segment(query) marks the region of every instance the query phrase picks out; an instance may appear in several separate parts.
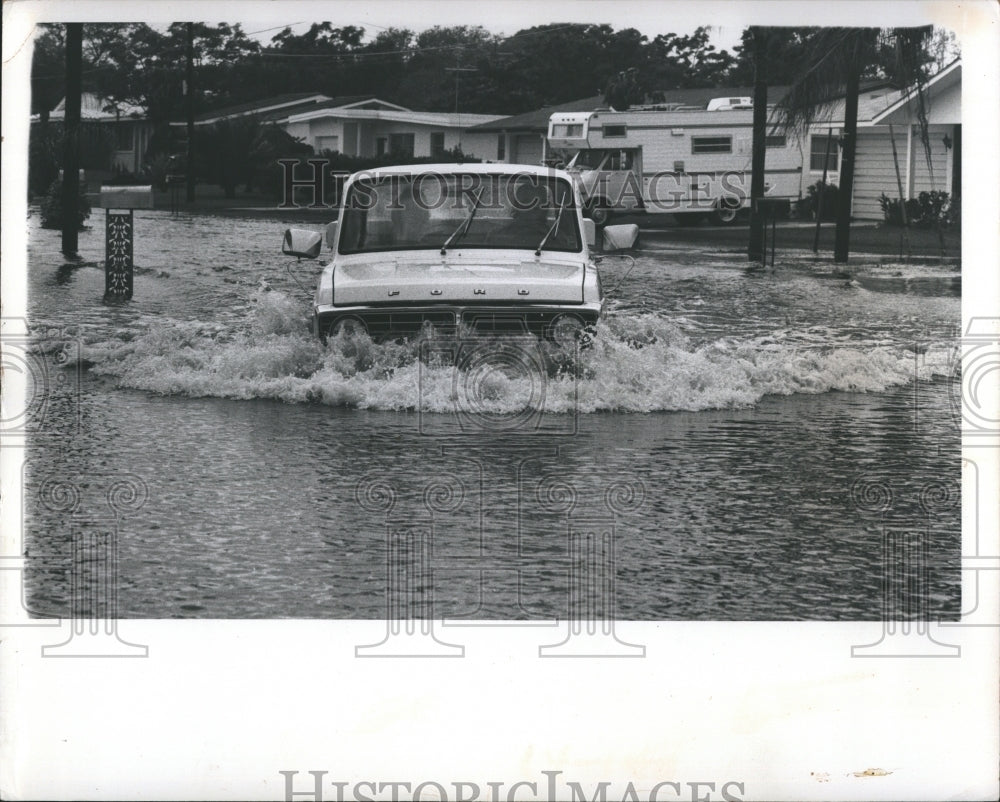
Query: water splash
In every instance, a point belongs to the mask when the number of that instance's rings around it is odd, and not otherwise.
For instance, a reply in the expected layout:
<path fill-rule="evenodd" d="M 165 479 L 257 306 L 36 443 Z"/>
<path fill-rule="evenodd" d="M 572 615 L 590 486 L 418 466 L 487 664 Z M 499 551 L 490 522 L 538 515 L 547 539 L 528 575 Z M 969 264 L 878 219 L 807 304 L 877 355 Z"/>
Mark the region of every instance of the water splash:
<path fill-rule="evenodd" d="M 480 359 L 474 388 L 481 410 L 497 413 L 520 410 L 529 400 L 542 401 L 546 412 L 566 412 L 699 410 L 750 407 L 767 395 L 837 391 L 874 392 L 937 375 L 949 375 L 950 344 L 932 344 L 917 359 L 905 343 L 834 343 L 810 330 L 783 330 L 748 339 L 734 337 L 698 342 L 676 321 L 654 314 L 621 313 L 600 323 L 590 347 L 572 356 L 547 343 L 480 341 L 474 349 L 519 350 L 521 369 L 511 369 L 509 360 L 500 359 L 496 370 L 484 370 Z M 110 341 L 95 342 L 85 347 L 83 359 L 94 373 L 113 377 L 121 387 L 160 393 L 240 399 L 267 398 L 293 403 L 309 402 L 366 409 L 449 412 L 469 381 L 472 368 L 420 357 L 428 352 L 421 341 L 377 344 L 364 337 L 342 335 L 322 344 L 309 333 L 306 310 L 301 303 L 280 292 L 261 288 L 250 296 L 245 327 L 237 331 L 212 323 L 160 320 L 142 333 L 122 333 Z"/>

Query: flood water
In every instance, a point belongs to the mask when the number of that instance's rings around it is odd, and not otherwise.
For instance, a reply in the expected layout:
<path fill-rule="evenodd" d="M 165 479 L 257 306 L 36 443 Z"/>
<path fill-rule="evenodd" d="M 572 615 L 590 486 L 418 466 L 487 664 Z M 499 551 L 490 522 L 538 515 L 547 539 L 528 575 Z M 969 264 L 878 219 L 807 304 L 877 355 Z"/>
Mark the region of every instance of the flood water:
<path fill-rule="evenodd" d="M 960 607 L 958 504 L 927 505 L 927 499 L 957 498 L 960 456 L 952 359 L 960 311 L 959 273 L 951 267 L 866 263 L 847 277 L 804 258 L 779 255 L 774 271 L 748 271 L 740 254 L 652 241 L 634 262 L 610 255 L 601 265 L 612 311 L 590 348 L 573 358 L 529 343 L 511 343 L 507 370 L 494 370 L 473 351 L 462 367 L 426 356 L 440 343 L 374 345 L 363 341 L 315 342 L 308 330 L 309 300 L 317 264 L 286 262 L 279 252 L 284 221 L 182 215 L 136 212 L 134 300 L 118 306 L 103 305 L 103 220 L 97 211 L 80 243 L 82 265 L 64 266 L 57 232 L 41 230 L 32 216 L 28 267 L 30 348 L 49 373 L 45 414 L 26 452 L 24 504 L 28 600 L 34 613 L 65 615 L 97 573 L 73 541 L 90 533 L 117 533 L 117 614 L 122 617 L 380 618 L 403 597 L 443 618 L 562 618 L 583 575 L 590 599 L 625 620 L 872 620 L 882 616 L 884 532 L 907 532 L 927 546 L 927 564 L 905 563 L 893 575 L 904 587 L 926 567 L 923 609 L 934 617 L 957 617 Z"/>

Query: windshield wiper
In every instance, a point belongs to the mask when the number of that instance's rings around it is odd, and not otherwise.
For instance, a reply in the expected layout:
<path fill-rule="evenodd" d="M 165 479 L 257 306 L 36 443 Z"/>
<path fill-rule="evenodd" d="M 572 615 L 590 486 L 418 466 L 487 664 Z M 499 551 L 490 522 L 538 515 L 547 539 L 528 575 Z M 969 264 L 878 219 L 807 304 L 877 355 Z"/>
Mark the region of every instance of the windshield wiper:
<path fill-rule="evenodd" d="M 465 236 L 477 212 L 481 197 L 486 187 L 482 187 L 475 197 L 473 205 L 469 215 L 449 237 L 442 246 L 440 251 L 441 255 L 445 255 L 448 248 L 454 239 L 460 236 Z"/>
<path fill-rule="evenodd" d="M 564 204 L 560 204 L 559 210 L 553 223 L 548 230 L 536 249 L 535 256 L 541 256 L 542 249 L 549 239 L 553 232 L 557 231 L 561 218 L 563 212 L 566 207 Z"/>

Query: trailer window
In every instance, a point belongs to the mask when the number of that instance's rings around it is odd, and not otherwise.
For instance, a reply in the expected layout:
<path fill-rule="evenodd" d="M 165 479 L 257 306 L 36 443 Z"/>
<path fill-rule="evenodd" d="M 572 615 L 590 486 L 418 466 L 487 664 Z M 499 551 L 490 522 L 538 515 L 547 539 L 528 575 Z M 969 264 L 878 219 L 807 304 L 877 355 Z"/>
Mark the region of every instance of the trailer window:
<path fill-rule="evenodd" d="M 692 137 L 691 141 L 692 149 L 692 154 L 725 153 L 732 153 L 732 136 Z"/>
<path fill-rule="evenodd" d="M 554 123 L 552 127 L 553 131 L 553 138 L 582 138 L 583 134 L 583 124 L 568 124 Z"/>
<path fill-rule="evenodd" d="M 627 134 L 626 125 L 605 125 L 603 129 L 603 134 L 605 138 L 625 137 Z"/>
<path fill-rule="evenodd" d="M 786 135 L 771 135 L 765 137 L 765 148 L 782 148 L 786 147 Z"/>

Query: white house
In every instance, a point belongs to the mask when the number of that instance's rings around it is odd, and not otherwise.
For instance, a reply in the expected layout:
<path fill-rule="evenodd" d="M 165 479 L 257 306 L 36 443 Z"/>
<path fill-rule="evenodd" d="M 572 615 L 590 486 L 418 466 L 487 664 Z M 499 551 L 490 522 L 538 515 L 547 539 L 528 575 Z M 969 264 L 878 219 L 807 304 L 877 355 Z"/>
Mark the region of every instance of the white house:
<path fill-rule="evenodd" d="M 924 191 L 946 191 L 956 198 L 961 194 L 961 62 L 957 60 L 930 79 L 924 90 L 928 132 L 929 156 L 920 137 L 917 95 L 915 91 L 900 97 L 888 107 L 873 117 L 869 125 L 859 131 L 853 203 L 853 214 L 858 217 L 882 216 L 877 197 L 883 193 L 891 197 L 898 197 L 901 182 L 905 198 L 914 198 Z M 892 152 L 892 142 L 896 144 L 896 158 Z M 899 183 L 896 174 L 896 163 L 900 170 Z"/>
<path fill-rule="evenodd" d="M 459 147 L 468 156 L 486 160 L 495 157 L 496 138 L 492 135 L 471 133 L 466 129 L 497 119 L 500 115 L 462 114 L 413 111 L 405 107 L 371 96 L 332 97 L 318 93 L 294 93 L 215 110 L 198 115 L 195 120 L 195 126 L 209 125 L 225 119 L 252 117 L 263 122 L 274 123 L 318 152 L 335 151 L 351 156 L 373 157 L 393 152 L 418 157 L 431 157 Z M 184 122 L 172 122 L 171 126 L 184 127 Z"/>
<path fill-rule="evenodd" d="M 152 132 L 152 126 L 147 118 L 145 110 L 138 106 L 122 101 L 114 102 L 101 98 L 94 93 L 84 92 L 81 96 L 81 123 L 95 123 L 110 131 L 114 139 L 114 149 L 108 169 L 119 169 L 134 173 L 139 172 Z M 65 117 L 65 97 L 48 115 L 48 121 L 63 124 Z M 31 116 L 32 124 L 40 123 L 40 114 Z"/>
<path fill-rule="evenodd" d="M 883 220 L 884 216 L 879 202 L 882 194 L 897 199 L 901 185 L 906 199 L 914 198 L 924 191 L 944 191 L 956 196 L 961 195 L 961 60 L 956 60 L 932 77 L 923 88 L 928 122 L 929 160 L 919 134 L 917 91 L 905 92 L 885 86 L 863 91 L 859 99 L 857 141 L 852 199 L 852 216 L 859 219 Z M 834 139 L 829 150 L 827 182 L 840 185 L 841 152 L 837 141 L 843 130 L 844 98 L 839 98 L 820 112 L 804 146 L 802 191 L 822 178 L 828 136 L 832 133 Z"/>
<path fill-rule="evenodd" d="M 412 111 L 400 106 L 373 99 L 366 104 L 346 106 L 322 104 L 317 108 L 290 115 L 282 125 L 288 133 L 313 147 L 315 151 L 336 151 L 351 156 L 373 157 L 389 153 L 397 153 L 417 157 L 433 157 L 458 147 L 468 156 L 486 160 L 493 158 L 496 139 L 493 135 L 469 132 L 470 127 L 497 119 L 500 115 L 465 114 Z"/>

